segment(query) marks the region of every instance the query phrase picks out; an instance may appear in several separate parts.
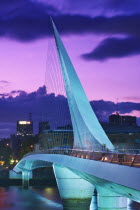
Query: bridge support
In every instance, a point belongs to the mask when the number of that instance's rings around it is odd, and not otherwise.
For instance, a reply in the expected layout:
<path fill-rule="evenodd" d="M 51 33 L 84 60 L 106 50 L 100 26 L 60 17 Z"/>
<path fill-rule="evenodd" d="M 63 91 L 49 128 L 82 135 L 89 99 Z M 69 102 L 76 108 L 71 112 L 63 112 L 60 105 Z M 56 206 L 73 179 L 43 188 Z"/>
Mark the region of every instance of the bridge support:
<path fill-rule="evenodd" d="M 127 209 L 127 198 L 120 196 L 122 195 L 117 194 L 114 192 L 102 187 L 98 187 L 97 185 L 97 189 L 96 187 L 98 194 L 98 209 L 101 210 L 106 210 L 104 209 L 112 210 L 116 210 L 120 209 L 124 210 Z"/>
<path fill-rule="evenodd" d="M 53 166 L 56 179 L 60 195 L 62 199 L 63 205 L 63 209 L 68 210 L 72 210 L 70 209 L 77 210 L 89 210 L 90 205 L 92 197 L 94 190 L 95 189 L 93 185 L 81 178 L 77 175 L 71 171 L 69 169 L 57 164 L 54 164 Z"/>
<path fill-rule="evenodd" d="M 24 189 L 28 189 L 29 185 L 30 171 L 31 173 L 33 162 L 33 160 L 26 160 L 24 167 L 26 169 L 22 170 L 22 185 Z"/>
<path fill-rule="evenodd" d="M 22 186 L 24 189 L 28 189 L 29 187 L 29 181 L 30 171 L 26 170 L 25 170 L 23 171 L 22 172 Z"/>

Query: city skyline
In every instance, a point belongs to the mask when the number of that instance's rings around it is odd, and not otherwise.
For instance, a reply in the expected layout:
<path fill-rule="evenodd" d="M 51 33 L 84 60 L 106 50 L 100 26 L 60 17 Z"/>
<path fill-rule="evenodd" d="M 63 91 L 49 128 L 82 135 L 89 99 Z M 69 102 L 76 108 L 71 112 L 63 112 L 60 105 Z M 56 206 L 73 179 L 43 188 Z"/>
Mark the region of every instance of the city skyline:
<path fill-rule="evenodd" d="M 41 86 L 43 87 L 39 87 L 37 91 L 32 92 L 28 94 L 28 93 L 24 91 L 20 91 L 16 97 L 9 96 L 8 98 L 1 98 L 0 100 L 1 108 L 0 112 L 1 116 L 0 128 L 0 138 L 4 137 L 8 137 L 10 134 L 14 134 L 16 131 L 16 122 L 19 120 L 29 120 L 29 112 L 32 112 L 32 119 L 34 122 L 34 133 L 38 133 L 38 121 L 49 121 L 51 125 L 51 130 L 59 126 L 63 126 L 71 123 L 70 119 L 70 115 L 69 111 L 66 97 L 59 95 L 55 96 L 52 92 L 47 94 L 46 86 Z M 98 100 L 94 100 L 89 102 L 90 103 L 96 114 L 99 120 L 103 122 L 107 122 L 109 115 L 117 111 L 118 111 L 123 115 L 127 115 L 125 114 L 131 115 L 136 113 L 132 110 L 139 110 L 139 103 L 125 102 L 119 102 L 117 106 L 116 103 L 110 101 Z M 140 118 L 137 117 L 137 124 L 140 125 Z"/>

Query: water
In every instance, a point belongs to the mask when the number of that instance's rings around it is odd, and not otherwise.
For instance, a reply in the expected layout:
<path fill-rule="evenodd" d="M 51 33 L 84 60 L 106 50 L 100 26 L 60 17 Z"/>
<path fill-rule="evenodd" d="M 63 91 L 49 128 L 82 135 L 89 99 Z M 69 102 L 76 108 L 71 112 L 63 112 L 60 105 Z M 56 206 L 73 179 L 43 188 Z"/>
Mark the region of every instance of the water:
<path fill-rule="evenodd" d="M 38 187 L 40 188 L 34 187 L 30 187 L 29 190 L 23 190 L 22 187 L 12 186 L 8 187 L 0 187 L 0 210 L 47 210 L 62 210 L 63 208 L 59 194 L 58 189 L 54 187 Z M 135 202 L 128 201 L 128 209 L 131 210 L 140 210 L 140 204 L 139 204 Z M 95 210 L 99 209 L 97 207 L 96 198 L 94 198 L 90 210 Z"/>

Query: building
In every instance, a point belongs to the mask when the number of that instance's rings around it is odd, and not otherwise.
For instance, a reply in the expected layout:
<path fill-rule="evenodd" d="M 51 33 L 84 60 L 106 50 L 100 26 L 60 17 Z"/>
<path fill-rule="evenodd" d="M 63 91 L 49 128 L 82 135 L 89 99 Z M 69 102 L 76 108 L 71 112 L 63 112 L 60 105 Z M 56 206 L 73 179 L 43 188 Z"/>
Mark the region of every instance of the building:
<path fill-rule="evenodd" d="M 10 146 L 12 150 L 13 157 L 14 159 L 18 159 L 18 155 L 21 148 L 22 142 L 22 138 L 18 138 L 20 137 L 17 135 L 11 135 L 10 138 Z"/>
<path fill-rule="evenodd" d="M 69 124 L 65 126 L 60 126 L 56 128 L 59 130 L 73 130 L 73 129 L 72 125 L 69 125 Z"/>
<path fill-rule="evenodd" d="M 101 123 L 101 125 L 106 133 L 109 134 L 115 134 L 122 133 L 126 134 L 139 133 L 140 135 L 140 126 L 134 125 L 135 126 L 125 125 L 118 125 L 106 123 Z"/>
<path fill-rule="evenodd" d="M 25 136 L 29 136 L 33 135 L 33 123 L 30 119 L 30 121 L 17 121 L 17 136 L 20 136 L 24 137 Z"/>
<path fill-rule="evenodd" d="M 73 146 L 74 138 L 73 134 L 73 130 L 51 130 L 47 131 L 42 134 L 40 134 L 39 138 L 39 142 L 41 149 L 50 149 L 54 148 L 52 149 L 65 148 L 72 148 Z"/>
<path fill-rule="evenodd" d="M 129 149 L 133 150 L 134 149 L 139 150 L 138 152 L 140 152 L 140 137 L 140 133 L 119 133 L 115 134 L 111 133 L 113 134 L 108 134 L 108 136 L 111 142 L 112 142 L 116 149 Z"/>
<path fill-rule="evenodd" d="M 101 123 L 102 126 L 108 137 L 114 146 L 118 149 L 140 149 L 140 126 L 137 126 L 136 121 L 136 117 L 134 116 L 129 116 L 121 115 L 118 113 L 117 113 L 109 116 L 109 123 Z"/>
<path fill-rule="evenodd" d="M 113 114 L 109 116 L 109 124 L 114 125 L 121 125 L 132 126 L 136 126 L 137 125 L 136 122 L 136 117 L 134 116 L 121 115 L 118 113 L 114 114 Z"/>
<path fill-rule="evenodd" d="M 39 122 L 39 134 L 40 134 L 46 131 L 46 130 L 50 130 L 50 126 L 49 122 L 45 121 L 43 122 Z"/>

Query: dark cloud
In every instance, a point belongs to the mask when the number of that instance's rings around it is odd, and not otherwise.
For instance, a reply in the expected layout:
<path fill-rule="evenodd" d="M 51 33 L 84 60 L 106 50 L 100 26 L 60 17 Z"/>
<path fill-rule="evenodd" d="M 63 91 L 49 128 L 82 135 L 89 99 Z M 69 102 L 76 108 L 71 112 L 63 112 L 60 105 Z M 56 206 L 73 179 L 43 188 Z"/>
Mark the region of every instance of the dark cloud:
<path fill-rule="evenodd" d="M 9 97 L 9 93 L 2 93 L 1 95 L 0 93 L 0 97 Z"/>
<path fill-rule="evenodd" d="M 110 0 L 104 1 L 104 2 L 103 4 L 102 0 L 98 0 L 100 1 L 100 6 L 102 6 L 102 2 L 104 7 L 104 8 L 110 10 L 110 11 L 113 10 L 115 12 L 121 13 L 122 12 L 129 13 L 140 12 L 140 2 L 136 0 L 131 1 L 129 0 Z"/>
<path fill-rule="evenodd" d="M 94 50 L 89 53 L 85 54 L 82 56 L 84 59 L 91 60 L 104 60 L 110 58 L 120 58 L 125 56 L 134 55 L 140 54 L 140 38 L 135 37 L 131 37 L 129 38 L 108 38 L 102 41 Z"/>
<path fill-rule="evenodd" d="M 0 1 L 0 36 L 3 36 L 23 41 L 28 41 L 45 36 L 50 33 L 48 29 L 49 27 L 49 17 L 50 15 L 59 14 L 58 10 L 52 6 L 48 4 L 44 4 L 37 1 L 27 0 L 12 0 L 14 1 L 7 0 L 4 0 Z"/>
<path fill-rule="evenodd" d="M 121 115 L 122 114 L 130 113 L 135 110 L 136 111 L 140 111 L 140 103 L 128 102 L 121 102 L 117 104 L 117 107 L 116 104 L 114 102 L 110 101 L 98 100 L 100 101 L 91 101 L 91 105 L 98 117 L 101 121 L 107 121 L 108 116 L 112 113 L 116 112 L 116 111 L 119 107 L 119 111 Z"/>
<path fill-rule="evenodd" d="M 82 0 L 78 0 L 75 2 L 74 11 L 80 12 L 80 10 L 88 12 L 87 14 L 89 14 L 89 13 L 93 15 L 94 13 L 99 14 L 116 14 L 127 13 L 125 14 L 140 12 L 140 4 L 139 0 L 127 1 L 129 0 L 104 0 L 92 1 Z M 67 0 L 68 4 L 72 6 L 70 7 L 73 8 L 73 0 Z M 72 4 L 69 4 L 70 3 Z"/>
<path fill-rule="evenodd" d="M 102 16 L 91 18 L 93 17 L 85 16 L 74 15 L 72 16 L 67 15 L 65 16 L 59 16 L 56 18 L 55 19 L 56 21 L 54 22 L 58 23 L 59 29 L 61 31 L 64 33 L 84 33 L 86 32 L 91 33 L 108 35 L 117 34 L 127 35 L 140 36 L 140 16 L 138 13 L 137 15 L 119 16 L 106 17 Z"/>
<path fill-rule="evenodd" d="M 23 92 L 26 93 L 24 91 L 20 90 L 14 90 L 10 92 L 9 95 L 9 96 L 15 94 L 22 94 Z"/>
<path fill-rule="evenodd" d="M 15 133 L 16 121 L 19 120 L 28 120 L 28 112 L 32 112 L 33 116 L 33 120 L 36 125 L 37 125 L 39 121 L 43 120 L 47 120 L 50 122 L 52 130 L 58 126 L 62 126 L 71 123 L 69 110 L 68 107 L 67 100 L 63 95 L 59 95 L 55 96 L 55 94 L 51 93 L 52 94 L 47 94 L 46 87 L 44 86 L 38 89 L 38 90 L 31 93 L 27 93 L 23 91 L 16 91 L 20 93 L 15 97 L 14 97 L 9 94 L 11 96 L 8 96 L 0 98 L 0 114 L 1 118 L 0 121 L 0 126 L 3 131 L 2 135 L 4 135 L 5 128 L 6 130 L 5 135 L 11 134 L 12 133 L 10 132 Z M 92 106 L 100 121 L 107 121 L 108 117 L 111 113 L 115 112 L 117 108 L 115 103 L 110 101 L 98 100 L 100 101 L 91 101 L 91 106 Z M 120 113 L 124 114 L 126 113 L 130 113 L 134 110 L 140 111 L 140 103 L 124 102 L 120 102 L 118 105 L 120 112 Z M 9 123 L 11 123 L 11 127 L 7 127 Z M 1 124 L 5 123 L 2 127 Z"/>
<path fill-rule="evenodd" d="M 1 92 L 0 97 L 5 97 L 5 98 L 18 95 L 22 96 L 20 95 L 24 95 L 28 94 L 24 91 L 20 90 L 14 90 L 8 93 L 2 93 Z M 6 84 L 7 84 L 7 83 L 6 82 Z"/>
<path fill-rule="evenodd" d="M 15 133 L 16 127 L 16 123 L 12 122 L 14 123 L 0 122 L 0 139 L 4 138 L 9 137 L 10 134 Z"/>
<path fill-rule="evenodd" d="M 46 3 L 42 3 L 38 1 L 24 0 L 12 0 L 14 1 L 6 0 L 7 1 L 2 0 L 0 3 L 0 36 L 18 40 L 23 41 L 29 41 L 51 35 L 50 19 L 49 16 L 51 15 L 55 21 L 55 22 L 58 27 L 60 32 L 65 34 L 69 33 L 74 34 L 88 33 L 107 34 L 120 34 L 140 36 L 140 14 L 119 15 L 110 17 L 101 16 L 93 17 L 85 15 L 73 14 L 64 14 L 50 4 Z"/>
<path fill-rule="evenodd" d="M 44 86 L 40 87 L 39 88 L 36 93 L 37 93 L 38 96 L 44 96 L 48 93 L 47 92 L 45 84 Z"/>
<path fill-rule="evenodd" d="M 33 120 L 36 122 L 42 120 L 42 115 L 47 117 L 47 118 L 50 122 L 50 123 L 53 129 L 54 128 L 59 125 L 67 124 L 70 122 L 70 118 L 68 110 L 67 101 L 65 97 L 60 95 L 56 96 L 52 93 L 53 94 L 47 94 L 46 88 L 44 85 L 43 87 L 39 87 L 38 90 L 31 93 L 27 93 L 23 91 L 12 91 L 13 95 L 18 93 L 18 95 L 14 97 L 9 93 L 5 94 L 4 93 L 2 98 L 0 98 L 0 108 L 1 122 L 13 123 L 14 122 L 16 123 L 17 120 L 27 120 L 28 118 L 28 113 L 31 112 L 33 113 Z M 63 108 L 61 107 L 64 106 Z M 61 119 L 61 124 L 60 122 Z"/>
<path fill-rule="evenodd" d="M 129 14 L 136 13 L 140 12 L 140 2 L 137 0 L 104 0 L 94 0 L 90 1 L 84 0 L 75 0 L 77 1 L 69 0 L 65 0 L 67 1 L 62 0 L 56 1 L 52 0 L 48 0 L 49 3 L 56 7 L 56 6 L 60 8 L 58 9 L 61 9 L 62 13 L 73 14 L 92 15 L 92 16 L 104 14 L 108 15 L 115 14 Z M 44 2 L 46 2 L 46 0 L 41 0 Z"/>
<path fill-rule="evenodd" d="M 0 16 L 5 19 L 11 17 L 11 18 L 17 16 L 21 16 L 23 17 L 27 15 L 28 16 L 34 16 L 38 17 L 43 16 L 46 14 L 50 15 L 58 13 L 58 10 L 49 4 L 47 3 L 44 4 L 35 0 L 36 1 L 30 0 L 1 0 L 0 3 Z"/>
<path fill-rule="evenodd" d="M 128 102 L 124 102 L 122 103 L 118 103 L 119 109 L 121 114 L 128 113 L 132 112 L 133 110 L 140 111 L 140 103 Z"/>

